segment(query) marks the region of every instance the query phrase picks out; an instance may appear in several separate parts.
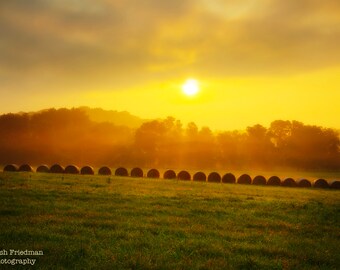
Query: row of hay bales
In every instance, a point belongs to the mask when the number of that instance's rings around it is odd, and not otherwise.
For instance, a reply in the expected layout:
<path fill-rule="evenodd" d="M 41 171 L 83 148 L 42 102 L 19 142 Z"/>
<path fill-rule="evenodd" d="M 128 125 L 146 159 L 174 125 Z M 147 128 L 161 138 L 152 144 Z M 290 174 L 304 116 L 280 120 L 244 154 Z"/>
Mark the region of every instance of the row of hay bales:
<path fill-rule="evenodd" d="M 237 178 L 231 173 L 227 173 L 222 176 L 216 172 L 212 172 L 207 175 L 203 172 L 197 172 L 192 175 L 187 171 L 184 170 L 177 173 L 173 170 L 166 170 L 163 175 L 163 179 L 175 179 L 187 181 L 197 181 L 206 182 L 239 184 L 250 185 L 250 184 L 257 185 L 277 186 L 294 187 L 302 187 L 306 188 L 310 187 L 321 188 L 329 188 L 340 189 L 340 180 L 335 180 L 330 183 L 324 179 L 318 179 L 312 182 L 307 179 L 294 180 L 293 178 L 286 178 L 282 180 L 277 176 L 273 176 L 267 179 L 263 176 L 259 175 L 253 178 L 247 174 L 243 174 Z M 81 168 L 75 165 L 68 165 L 66 168 L 58 164 L 55 164 L 50 167 L 46 165 L 42 165 L 37 168 L 35 172 L 48 173 L 56 173 L 73 174 L 92 175 L 96 174 L 92 166 L 85 166 Z M 142 169 L 137 167 L 132 169 L 130 172 L 124 167 L 119 167 L 114 172 L 115 176 L 127 177 L 129 176 L 139 178 L 145 177 L 157 179 L 162 177 L 158 169 L 149 169 L 145 175 Z M 33 167 L 27 164 L 20 165 L 20 167 L 14 164 L 9 164 L 4 167 L 4 171 L 11 172 L 34 172 Z M 103 166 L 98 171 L 98 175 L 112 175 L 113 173 L 111 169 L 107 166 Z"/>
<path fill-rule="evenodd" d="M 37 167 L 36 172 L 41 173 L 58 173 L 73 174 L 94 175 L 95 173 L 93 167 L 89 166 L 85 166 L 80 169 L 78 166 L 74 165 L 69 165 L 65 167 L 62 166 L 58 164 L 55 164 L 50 167 L 46 165 L 41 165 Z M 24 164 L 20 166 L 19 166 L 15 164 L 9 164 L 4 167 L 3 171 L 6 172 L 34 172 L 34 171 L 33 167 L 28 164 Z"/>

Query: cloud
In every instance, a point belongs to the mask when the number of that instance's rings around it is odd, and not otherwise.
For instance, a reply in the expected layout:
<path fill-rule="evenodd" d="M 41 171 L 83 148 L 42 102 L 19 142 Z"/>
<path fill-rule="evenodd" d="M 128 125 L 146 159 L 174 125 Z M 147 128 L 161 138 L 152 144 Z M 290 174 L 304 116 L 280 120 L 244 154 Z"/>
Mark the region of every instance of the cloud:
<path fill-rule="evenodd" d="M 222 18 L 209 27 L 213 30 L 205 35 L 210 37 L 202 52 L 201 64 L 207 64 L 208 68 L 220 73 L 244 74 L 302 72 L 307 70 L 320 68 L 339 64 L 340 54 L 337 48 L 340 44 L 340 3 L 333 1 L 286 1 L 261 1 L 264 3 L 256 5 L 241 18 Z"/>
<path fill-rule="evenodd" d="M 80 1 L 33 1 L 29 4 L 25 1 L 15 1 L 1 4 L 0 29 L 2 33 L 1 55 L 3 67 L 7 76 L 19 76 L 23 79 L 27 76 L 30 81 L 34 76 L 49 77 L 54 75 L 60 79 L 70 82 L 79 83 L 79 78 L 95 84 L 99 81 L 124 81 L 127 77 L 131 82 L 131 76 L 139 77 L 139 74 L 145 72 L 154 60 L 152 44 L 157 37 L 158 30 L 164 20 L 171 20 L 184 11 L 186 7 L 182 1 L 148 1 L 141 3 L 141 1 Z"/>
<path fill-rule="evenodd" d="M 318 1 L 314 0 L 264 0 L 260 1 L 246 0 L 241 1 L 173 0 L 169 1 L 149 0 L 143 1 L 135 0 L 117 1 L 102 0 L 94 1 L 64 0 L 38 1 L 12 0 L 0 2 L 0 30 L 2 37 L 0 43 L 0 81 L 3 86 L 18 87 L 43 87 L 47 84 L 55 84 L 59 87 L 78 89 L 100 85 L 104 88 L 119 88 L 129 84 L 177 76 L 188 73 L 222 77 L 233 75 L 245 75 L 300 72 L 338 65 L 340 58 L 340 6 L 339 1 L 333 0 Z"/>

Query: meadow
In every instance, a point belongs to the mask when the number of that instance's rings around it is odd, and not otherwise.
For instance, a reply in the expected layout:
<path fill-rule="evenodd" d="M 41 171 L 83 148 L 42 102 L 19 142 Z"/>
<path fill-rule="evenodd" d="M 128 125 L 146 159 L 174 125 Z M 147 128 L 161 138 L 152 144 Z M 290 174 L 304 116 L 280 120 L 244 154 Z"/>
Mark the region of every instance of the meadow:
<path fill-rule="evenodd" d="M 0 173 L 0 250 L 43 250 L 44 256 L 0 256 L 0 259 L 31 257 L 37 260 L 33 267 L 1 265 L 1 269 L 263 269 L 340 269 L 340 256 L 338 249 L 340 242 L 340 191 L 327 189 L 256 186 L 171 180 L 92 175 L 93 176 L 32 173 Z"/>

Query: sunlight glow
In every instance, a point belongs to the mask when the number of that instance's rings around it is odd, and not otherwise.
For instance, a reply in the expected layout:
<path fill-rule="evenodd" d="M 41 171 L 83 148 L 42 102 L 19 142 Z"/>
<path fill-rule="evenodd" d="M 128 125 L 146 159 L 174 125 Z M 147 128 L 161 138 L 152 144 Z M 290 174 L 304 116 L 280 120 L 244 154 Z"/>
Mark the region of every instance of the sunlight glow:
<path fill-rule="evenodd" d="M 182 89 L 183 93 L 188 96 L 195 96 L 199 91 L 199 84 L 197 80 L 193 79 L 189 79 L 183 84 Z"/>

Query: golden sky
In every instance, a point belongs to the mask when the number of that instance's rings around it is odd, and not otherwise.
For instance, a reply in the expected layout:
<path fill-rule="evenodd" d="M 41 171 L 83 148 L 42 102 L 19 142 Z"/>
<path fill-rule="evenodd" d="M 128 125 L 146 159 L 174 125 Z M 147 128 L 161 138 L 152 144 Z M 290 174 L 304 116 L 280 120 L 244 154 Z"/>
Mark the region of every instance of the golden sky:
<path fill-rule="evenodd" d="M 114 110 L 125 110 L 144 118 L 162 118 L 171 115 L 185 122 L 191 121 L 219 130 L 241 129 L 257 123 L 267 126 L 273 119 L 297 120 L 305 123 L 340 128 L 340 1 L 335 0 L 125 0 L 12 0 L 0 2 L 0 113 L 38 110 L 51 107 L 67 107 L 88 106 Z M 196 97 L 185 97 L 180 88 L 189 77 L 199 81 L 200 91 Z"/>

